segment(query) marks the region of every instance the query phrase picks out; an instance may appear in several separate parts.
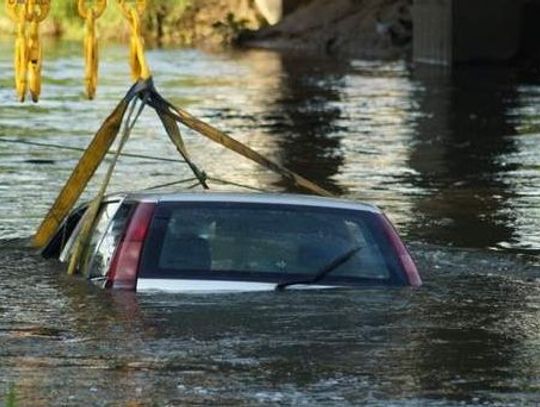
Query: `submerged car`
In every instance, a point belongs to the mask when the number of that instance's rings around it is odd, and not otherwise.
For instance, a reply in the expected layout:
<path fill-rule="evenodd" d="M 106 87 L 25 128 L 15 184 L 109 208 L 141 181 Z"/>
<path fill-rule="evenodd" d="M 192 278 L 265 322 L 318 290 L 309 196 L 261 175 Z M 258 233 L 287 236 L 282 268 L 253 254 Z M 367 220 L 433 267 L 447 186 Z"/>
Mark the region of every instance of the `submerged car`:
<path fill-rule="evenodd" d="M 247 291 L 295 288 L 390 286 L 421 286 L 421 280 L 411 256 L 386 216 L 375 206 L 343 200 L 299 195 L 219 193 L 196 193 L 160 194 L 137 193 L 109 196 L 103 203 L 79 267 L 91 281 L 105 288 L 142 291 L 146 290 L 185 291 Z M 82 206 L 71 213 L 42 252 L 42 256 L 66 262 L 69 258 L 80 230 L 86 206 Z"/>

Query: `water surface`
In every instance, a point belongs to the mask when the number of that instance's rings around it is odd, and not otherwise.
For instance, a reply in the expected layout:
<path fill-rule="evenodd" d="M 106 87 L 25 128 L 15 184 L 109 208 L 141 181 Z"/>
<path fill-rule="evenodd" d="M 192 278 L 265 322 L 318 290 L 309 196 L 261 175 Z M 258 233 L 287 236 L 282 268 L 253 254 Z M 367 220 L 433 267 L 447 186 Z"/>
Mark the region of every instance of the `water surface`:
<path fill-rule="evenodd" d="M 4 142 L 10 140 L 43 142 L 82 148 L 130 85 L 126 48 L 112 45 L 103 49 L 99 97 L 93 102 L 83 100 L 81 46 L 64 42 L 47 44 L 42 102 L 17 104 L 12 91 L 11 44 L 0 41 L 0 267 L 0 394 L 12 394 L 23 405 L 98 405 L 138 403 L 145 405 L 223 404 L 388 405 L 537 405 L 540 400 L 540 269 L 536 255 L 540 249 L 539 170 L 540 85 L 537 71 L 526 67 L 469 68 L 453 71 L 410 67 L 404 62 L 329 61 L 258 51 L 210 54 L 192 50 L 165 49 L 148 51 L 156 85 L 167 98 L 275 160 L 347 198 L 372 202 L 383 207 L 410 245 L 426 284 L 421 290 L 358 290 L 211 295 L 137 295 L 98 291 L 81 280 L 66 277 L 57 265 L 46 263 L 34 254 L 27 241 L 80 156 L 79 152 Z M 187 130 L 183 133 L 194 160 L 211 175 L 270 191 L 296 191 L 279 177 Z M 190 177 L 184 164 L 125 157 L 120 162 L 110 191 L 141 189 Z M 144 112 L 126 151 L 171 158 L 177 156 L 151 111 Z M 100 183 L 93 181 L 85 198 L 94 193 Z"/>

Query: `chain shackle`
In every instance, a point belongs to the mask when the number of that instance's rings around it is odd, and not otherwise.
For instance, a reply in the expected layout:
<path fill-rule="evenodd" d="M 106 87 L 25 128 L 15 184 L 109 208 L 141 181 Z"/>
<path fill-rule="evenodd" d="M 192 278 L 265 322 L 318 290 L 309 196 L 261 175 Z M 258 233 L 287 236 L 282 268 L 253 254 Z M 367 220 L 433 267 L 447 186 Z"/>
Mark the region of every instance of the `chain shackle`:
<path fill-rule="evenodd" d="M 48 15 L 50 11 L 51 5 L 51 0 L 27 0 L 26 15 L 26 20 L 29 22 L 34 22 L 39 23 L 43 22 Z M 17 1 L 23 1 L 19 0 Z"/>
<path fill-rule="evenodd" d="M 127 20 L 131 19 L 132 10 L 136 11 L 139 17 L 143 15 L 146 9 L 147 5 L 147 0 L 135 0 L 131 1 L 127 0 L 117 0 L 121 11 L 124 15 Z"/>
<path fill-rule="evenodd" d="M 89 7 L 87 4 L 87 0 L 78 0 L 77 8 L 80 16 L 85 19 L 89 17 L 90 14 L 93 14 L 94 19 L 97 19 L 102 16 L 107 6 L 107 0 L 95 0 L 93 6 Z"/>
<path fill-rule="evenodd" d="M 6 0 L 5 5 L 6 12 L 10 18 L 13 22 L 17 23 L 21 22 L 22 23 L 26 20 L 26 0 Z"/>

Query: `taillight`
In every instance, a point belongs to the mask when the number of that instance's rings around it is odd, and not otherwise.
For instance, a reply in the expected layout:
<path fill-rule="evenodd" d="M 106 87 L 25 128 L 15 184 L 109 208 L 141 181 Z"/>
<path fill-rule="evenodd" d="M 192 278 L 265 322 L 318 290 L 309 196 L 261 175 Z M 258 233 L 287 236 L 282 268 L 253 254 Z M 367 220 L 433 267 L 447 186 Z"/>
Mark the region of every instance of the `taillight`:
<path fill-rule="evenodd" d="M 418 287 L 422 285 L 422 281 L 419 274 L 416 266 L 407 248 L 403 243 L 393 225 L 383 213 L 381 216 L 381 222 L 389 239 L 399 258 L 401 264 L 407 276 L 408 281 L 411 286 Z"/>
<path fill-rule="evenodd" d="M 137 205 L 129 223 L 127 230 L 116 251 L 110 267 L 108 278 L 108 285 L 118 289 L 131 290 L 136 290 L 138 270 L 145 238 L 148 231 L 155 207 L 155 203 L 141 203 Z"/>

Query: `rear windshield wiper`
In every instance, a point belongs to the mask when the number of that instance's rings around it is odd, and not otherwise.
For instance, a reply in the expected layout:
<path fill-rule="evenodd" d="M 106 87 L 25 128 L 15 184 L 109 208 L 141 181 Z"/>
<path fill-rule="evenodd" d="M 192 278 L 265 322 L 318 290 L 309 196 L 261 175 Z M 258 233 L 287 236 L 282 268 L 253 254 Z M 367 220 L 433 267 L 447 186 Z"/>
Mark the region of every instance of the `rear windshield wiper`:
<path fill-rule="evenodd" d="M 275 288 L 277 290 L 282 290 L 289 286 L 294 285 L 299 285 L 303 284 L 310 285 L 315 284 L 321 280 L 330 273 L 346 262 L 351 258 L 359 251 L 361 250 L 361 247 L 354 247 L 349 250 L 343 254 L 337 257 L 324 267 L 320 271 L 316 273 L 314 277 L 306 279 L 299 279 L 278 283 Z"/>

